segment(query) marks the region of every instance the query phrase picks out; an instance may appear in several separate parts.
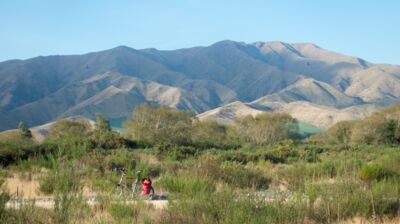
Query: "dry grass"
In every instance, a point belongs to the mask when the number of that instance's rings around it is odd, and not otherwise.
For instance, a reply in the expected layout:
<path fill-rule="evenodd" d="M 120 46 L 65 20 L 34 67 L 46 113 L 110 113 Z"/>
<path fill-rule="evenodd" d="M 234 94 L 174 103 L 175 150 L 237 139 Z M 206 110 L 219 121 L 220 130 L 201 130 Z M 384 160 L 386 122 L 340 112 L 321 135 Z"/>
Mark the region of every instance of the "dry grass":
<path fill-rule="evenodd" d="M 5 190 L 9 192 L 12 197 L 15 197 L 25 199 L 37 199 L 45 197 L 45 195 L 41 193 L 38 189 L 39 189 L 39 182 L 36 177 L 35 177 L 30 173 L 29 173 L 25 175 L 18 174 L 11 177 L 5 178 L 5 182 L 4 186 Z"/>

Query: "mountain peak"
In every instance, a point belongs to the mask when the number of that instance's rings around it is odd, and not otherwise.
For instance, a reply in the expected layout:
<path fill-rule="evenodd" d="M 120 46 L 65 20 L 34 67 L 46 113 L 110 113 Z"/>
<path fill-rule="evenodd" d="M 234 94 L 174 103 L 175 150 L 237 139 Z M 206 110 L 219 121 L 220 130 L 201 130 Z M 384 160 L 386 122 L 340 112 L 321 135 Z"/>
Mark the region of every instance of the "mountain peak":
<path fill-rule="evenodd" d="M 0 130 L 17 124 L 18 120 L 23 120 L 29 125 L 36 125 L 69 115 L 81 115 L 92 117 L 97 111 L 110 119 L 129 115 L 134 107 L 142 103 L 151 102 L 200 113 L 236 101 L 240 101 L 227 106 L 225 112 L 233 111 L 250 113 L 257 112 L 255 104 L 247 103 L 261 99 L 276 106 L 290 104 L 293 108 L 299 106 L 294 102 L 305 101 L 321 106 L 330 106 L 337 109 L 364 103 L 360 97 L 367 103 L 376 104 L 383 102 L 387 104 L 400 101 L 400 66 L 375 65 L 357 58 L 322 49 L 312 43 L 291 44 L 279 41 L 246 43 L 224 40 L 209 46 L 163 51 L 152 49 L 137 50 L 126 46 L 120 46 L 107 50 L 78 55 L 44 57 L 13 62 L 0 62 Z"/>

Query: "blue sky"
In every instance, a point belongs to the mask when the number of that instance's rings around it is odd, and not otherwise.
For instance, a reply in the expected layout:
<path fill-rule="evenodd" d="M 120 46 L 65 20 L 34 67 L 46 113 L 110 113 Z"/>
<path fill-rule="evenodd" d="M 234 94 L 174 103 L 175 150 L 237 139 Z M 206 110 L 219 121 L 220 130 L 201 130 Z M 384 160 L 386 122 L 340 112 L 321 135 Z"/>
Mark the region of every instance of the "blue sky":
<path fill-rule="evenodd" d="M 228 39 L 238 41 L 252 42 L 257 41 L 312 42 L 324 48 L 363 58 L 372 62 L 400 64 L 400 0 L 378 0 L 330 0 L 308 0 L 253 1 L 193 0 L 77 0 L 0 0 L 0 61 L 17 58 L 23 59 L 41 55 L 68 54 L 76 54 L 107 49 L 121 45 L 125 45 L 139 49 L 153 47 L 160 49 L 173 49 L 196 46 L 206 46 L 218 41 Z"/>

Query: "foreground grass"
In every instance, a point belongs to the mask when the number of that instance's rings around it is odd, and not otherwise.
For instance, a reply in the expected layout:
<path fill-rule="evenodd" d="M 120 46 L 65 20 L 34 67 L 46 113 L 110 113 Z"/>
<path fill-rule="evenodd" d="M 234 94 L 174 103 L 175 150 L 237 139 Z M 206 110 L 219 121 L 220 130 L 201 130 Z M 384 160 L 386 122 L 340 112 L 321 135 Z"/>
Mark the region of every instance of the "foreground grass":
<path fill-rule="evenodd" d="M 45 210 L 30 205 L 17 210 L 4 208 L 4 204 L 7 200 L 7 193 L 2 193 L 0 199 L 0 219 L 2 223 L 242 223 L 335 223 L 358 218 L 378 222 L 398 219 L 400 208 L 400 151 L 399 147 L 356 145 L 328 145 L 285 142 L 274 146 L 264 147 L 256 147 L 246 146 L 236 150 L 200 149 L 188 147 L 153 148 L 139 149 L 86 149 L 82 146 L 59 150 L 42 150 L 45 154 L 30 154 L 1 170 L 1 184 L 9 174 L 27 173 L 40 174 L 38 190 L 55 198 L 57 202 L 53 209 Z M 117 166 L 123 166 L 128 169 L 128 173 L 132 178 L 137 170 L 142 170 L 144 175 L 153 177 L 156 192 L 167 194 L 170 200 L 168 208 L 160 210 L 142 203 L 135 204 L 111 203 L 113 187 L 118 180 L 118 176 L 112 169 Z M 84 202 L 87 189 L 96 195 L 100 203 L 92 208 Z"/>

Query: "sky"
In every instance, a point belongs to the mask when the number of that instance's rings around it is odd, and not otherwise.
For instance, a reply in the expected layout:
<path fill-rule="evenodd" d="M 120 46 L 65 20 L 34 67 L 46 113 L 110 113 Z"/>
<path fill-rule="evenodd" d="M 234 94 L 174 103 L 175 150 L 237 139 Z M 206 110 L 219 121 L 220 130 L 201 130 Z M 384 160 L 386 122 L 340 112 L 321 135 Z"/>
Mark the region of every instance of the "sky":
<path fill-rule="evenodd" d="M 232 0 L 76 0 L 0 0 L 0 61 L 12 59 L 24 59 L 37 56 L 69 54 L 79 54 L 107 49 L 122 45 L 138 49 L 151 48 L 166 50 L 199 46 L 207 46 L 222 40 L 229 40 L 249 42 L 262 41 L 281 41 L 290 43 L 303 42 L 312 42 L 323 48 L 362 58 L 374 63 L 383 63 L 400 64 L 400 0 L 289 0 L 265 1 L 251 0 L 244 1 Z"/>

